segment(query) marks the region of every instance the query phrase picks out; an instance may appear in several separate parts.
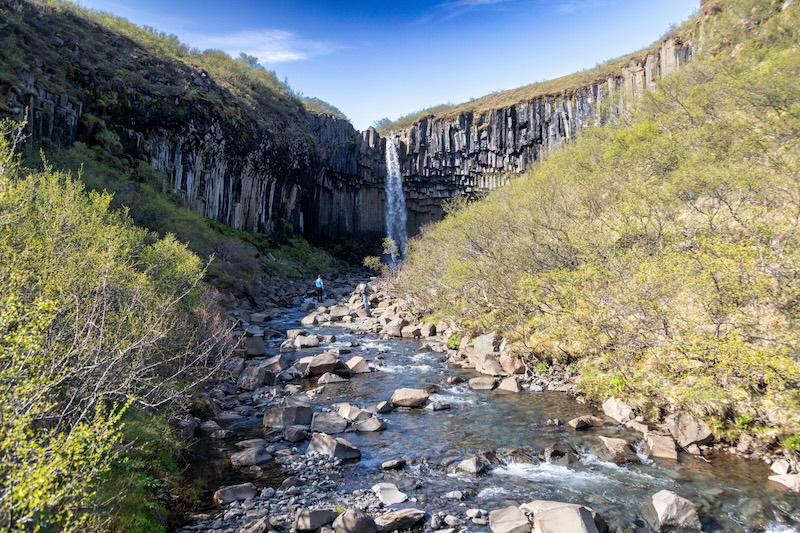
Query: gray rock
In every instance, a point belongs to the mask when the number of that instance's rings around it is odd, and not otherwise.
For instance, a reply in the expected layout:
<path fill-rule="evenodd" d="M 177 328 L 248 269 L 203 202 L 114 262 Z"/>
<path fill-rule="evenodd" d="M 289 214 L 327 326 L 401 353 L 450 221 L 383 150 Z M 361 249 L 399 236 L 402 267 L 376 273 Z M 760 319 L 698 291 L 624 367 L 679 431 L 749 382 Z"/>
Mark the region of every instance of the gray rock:
<path fill-rule="evenodd" d="M 284 440 L 294 443 L 302 442 L 307 438 L 308 434 L 308 429 L 306 426 L 298 425 L 294 425 L 283 428 L 283 436 Z"/>
<path fill-rule="evenodd" d="M 379 532 L 386 533 L 393 531 L 405 530 L 411 528 L 423 520 L 425 516 L 425 512 L 421 510 L 413 508 L 408 508 L 395 511 L 391 511 L 380 516 L 375 519 Z"/>
<path fill-rule="evenodd" d="M 384 505 L 393 505 L 405 502 L 409 498 L 406 494 L 398 490 L 397 486 L 391 483 L 379 483 L 372 486 L 372 490 L 378 497 Z"/>
<path fill-rule="evenodd" d="M 261 366 L 247 366 L 241 373 L 237 382 L 237 388 L 245 390 L 255 390 L 265 385 L 272 385 L 274 382 L 274 373 Z"/>
<path fill-rule="evenodd" d="M 569 426 L 576 430 L 583 430 L 593 428 L 610 426 L 614 424 L 607 420 L 591 415 L 584 415 L 568 421 Z"/>
<path fill-rule="evenodd" d="M 473 456 L 459 462 L 456 468 L 461 471 L 472 474 L 479 475 L 488 471 L 490 465 L 478 457 Z"/>
<path fill-rule="evenodd" d="M 394 459 L 387 461 L 383 462 L 380 466 L 382 470 L 397 470 L 401 469 L 406 465 L 406 461 L 403 459 Z"/>
<path fill-rule="evenodd" d="M 282 407 L 270 409 L 265 412 L 263 416 L 263 426 L 269 428 L 283 428 L 288 426 L 301 425 L 310 425 L 312 418 L 312 410 L 308 407 L 300 406 L 294 407 Z"/>
<path fill-rule="evenodd" d="M 382 402 L 377 403 L 375 407 L 375 412 L 379 414 L 385 414 L 391 412 L 393 409 L 391 403 L 386 401 L 382 401 Z"/>
<path fill-rule="evenodd" d="M 470 379 L 468 383 L 470 389 L 475 390 L 491 390 L 495 388 L 496 382 L 495 378 L 486 376 L 484 377 L 478 377 Z"/>
<path fill-rule="evenodd" d="M 602 406 L 603 410 L 606 415 L 620 423 L 624 423 L 634 419 L 635 415 L 632 408 L 620 400 L 614 397 L 611 397 L 603 402 Z"/>
<path fill-rule="evenodd" d="M 590 508 L 581 505 L 563 502 L 547 500 L 535 500 L 524 504 L 519 507 L 521 511 L 531 514 L 535 516 L 544 512 L 562 508 L 567 508 L 575 510 L 582 508 L 588 511 L 593 521 L 596 528 L 599 533 L 608 533 L 609 529 L 608 525 L 600 515 Z"/>
<path fill-rule="evenodd" d="M 294 524 L 295 531 L 315 531 L 326 525 L 331 524 L 337 517 L 336 511 L 324 509 L 304 509 L 299 511 L 295 517 Z"/>
<path fill-rule="evenodd" d="M 230 460 L 232 465 L 237 467 L 254 466 L 261 466 L 270 462 L 274 458 L 262 447 L 251 447 L 232 454 Z"/>
<path fill-rule="evenodd" d="M 283 355 L 279 354 L 267 359 L 262 366 L 267 369 L 273 372 L 278 373 L 288 368 L 288 363 L 286 359 Z"/>
<path fill-rule="evenodd" d="M 256 487 L 251 483 L 245 483 L 243 484 L 222 487 L 215 492 L 213 496 L 213 500 L 217 505 L 222 506 L 228 505 L 234 501 L 239 501 L 248 499 L 254 497 L 258 491 Z"/>
<path fill-rule="evenodd" d="M 313 415 L 311 426 L 311 431 L 330 434 L 335 434 L 344 432 L 348 426 L 348 421 L 337 414 L 333 412 L 318 412 Z"/>
<path fill-rule="evenodd" d="M 315 357 L 308 363 L 305 369 L 305 375 L 310 377 L 313 376 L 320 376 L 326 373 L 332 372 L 338 368 L 341 363 L 337 357 L 329 353 L 324 353 Z"/>
<path fill-rule="evenodd" d="M 432 411 L 438 411 L 447 410 L 451 409 L 451 404 L 438 400 L 436 400 L 426 405 L 425 409 Z"/>
<path fill-rule="evenodd" d="M 644 502 L 642 510 L 642 515 L 652 529 L 658 532 L 668 532 L 677 531 L 682 532 L 701 531 L 701 526 L 695 505 L 688 500 L 679 496 L 673 492 L 663 489 Z"/>
<path fill-rule="evenodd" d="M 424 404 L 428 400 L 429 394 L 425 391 L 421 389 L 403 388 L 394 391 L 389 403 L 395 407 L 418 407 Z"/>
<path fill-rule="evenodd" d="M 268 442 L 264 439 L 258 438 L 253 439 L 249 439 L 237 442 L 236 445 L 237 447 L 242 449 L 254 447 L 266 447 Z"/>
<path fill-rule="evenodd" d="M 338 406 L 337 412 L 340 416 L 348 420 L 355 422 L 365 420 L 372 417 L 372 415 L 369 411 L 363 410 L 349 403 L 343 403 Z"/>
<path fill-rule="evenodd" d="M 349 368 L 351 373 L 354 374 L 370 373 L 371 370 L 366 360 L 358 356 L 354 356 L 345 363 L 348 368 Z"/>
<path fill-rule="evenodd" d="M 314 433 L 306 453 L 316 453 L 321 455 L 345 460 L 356 459 L 360 459 L 361 455 L 360 451 L 351 443 L 345 439 L 332 437 L 324 433 Z"/>
<path fill-rule="evenodd" d="M 473 349 L 475 353 L 486 354 L 497 352 L 502 340 L 495 332 L 493 332 L 475 338 L 473 341 Z"/>
<path fill-rule="evenodd" d="M 300 335 L 295 338 L 293 343 L 296 348 L 310 348 L 319 346 L 321 340 L 315 335 L 310 335 L 306 336 L 304 335 Z"/>
<path fill-rule="evenodd" d="M 707 425 L 701 420 L 687 412 L 680 411 L 668 416 L 665 421 L 670 432 L 681 447 L 685 448 L 694 444 L 706 444 L 712 441 L 714 437 Z"/>
<path fill-rule="evenodd" d="M 618 464 L 628 462 L 639 462 L 639 458 L 627 440 L 617 438 L 598 436 L 597 438 L 600 443 L 600 447 L 598 455 L 604 460 L 613 462 Z"/>
<path fill-rule="evenodd" d="M 337 517 L 333 524 L 333 529 L 338 533 L 376 533 L 378 529 L 377 525 L 372 517 L 359 509 L 349 509 Z"/>
<path fill-rule="evenodd" d="M 648 434 L 645 438 L 645 442 L 644 451 L 648 457 L 653 457 L 677 460 L 678 456 L 674 440 L 671 436 L 663 435 Z"/>
<path fill-rule="evenodd" d="M 538 513 L 534 514 L 534 527 L 533 531 L 536 533 L 561 533 L 565 532 L 576 533 L 600 533 L 589 510 L 582 506 L 561 506 L 542 511 Z"/>
<path fill-rule="evenodd" d="M 494 533 L 529 533 L 531 530 L 531 526 L 526 516 L 515 506 L 509 506 L 504 508 L 495 510 L 489 513 L 490 532 Z"/>
<path fill-rule="evenodd" d="M 793 492 L 800 492 L 800 474 L 784 474 L 782 475 L 773 475 L 768 477 L 769 480 L 779 484 L 783 485 Z"/>
<path fill-rule="evenodd" d="M 771 464 L 770 468 L 774 474 L 779 475 L 784 475 L 789 474 L 791 470 L 791 466 L 789 462 L 785 459 L 778 459 Z"/>
<path fill-rule="evenodd" d="M 510 376 L 512 377 L 507 377 L 501 380 L 496 390 L 497 392 L 508 393 L 516 393 L 520 392 L 520 388 L 519 383 L 516 377 Z"/>
<path fill-rule="evenodd" d="M 349 379 L 340 376 L 329 372 L 322 375 L 319 379 L 317 384 L 326 384 L 341 383 L 349 381 Z"/>
<path fill-rule="evenodd" d="M 384 431 L 387 427 L 386 423 L 378 417 L 371 417 L 366 419 L 356 422 L 356 430 L 359 432 L 373 432 Z"/>
<path fill-rule="evenodd" d="M 266 351 L 265 345 L 262 336 L 249 336 L 245 338 L 245 349 L 248 356 L 263 356 Z"/>

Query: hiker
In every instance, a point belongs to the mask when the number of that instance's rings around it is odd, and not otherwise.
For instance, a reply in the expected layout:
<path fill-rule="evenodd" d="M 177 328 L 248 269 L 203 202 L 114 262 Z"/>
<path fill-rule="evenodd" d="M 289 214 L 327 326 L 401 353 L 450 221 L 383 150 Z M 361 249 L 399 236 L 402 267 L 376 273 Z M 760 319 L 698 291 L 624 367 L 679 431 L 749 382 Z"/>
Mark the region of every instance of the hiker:
<path fill-rule="evenodd" d="M 324 283 L 320 275 L 319 274 L 315 282 L 316 289 L 317 301 L 321 303 L 323 301 L 323 297 Z"/>
<path fill-rule="evenodd" d="M 368 288 L 366 283 L 362 283 L 358 286 L 359 294 L 361 295 L 365 311 L 369 311 L 370 306 L 367 292 Z"/>

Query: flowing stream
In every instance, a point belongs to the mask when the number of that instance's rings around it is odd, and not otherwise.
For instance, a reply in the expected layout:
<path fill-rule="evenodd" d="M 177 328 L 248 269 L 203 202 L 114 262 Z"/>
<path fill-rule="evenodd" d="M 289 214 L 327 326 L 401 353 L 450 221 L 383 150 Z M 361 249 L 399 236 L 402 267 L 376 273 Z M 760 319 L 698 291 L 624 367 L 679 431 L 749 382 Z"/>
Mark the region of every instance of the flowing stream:
<path fill-rule="evenodd" d="M 339 327 L 303 328 L 322 335 L 337 335 L 334 344 L 287 354 L 290 361 L 336 347 L 367 359 L 377 371 L 353 377 L 347 382 L 327 385 L 315 404 L 315 409 L 346 401 L 363 408 L 389 398 L 394 390 L 401 387 L 419 388 L 432 382 L 442 389 L 430 399 L 448 402 L 452 409 L 440 411 L 402 409 L 383 415 L 389 429 L 379 433 L 348 433 L 344 436 L 362 451 L 362 460 L 347 466 L 344 484 L 337 489 L 345 494 L 384 481 L 395 483 L 412 498 L 412 505 L 430 511 L 477 508 L 489 510 L 536 500 L 557 500 L 587 505 L 600 513 L 614 532 L 616 527 L 633 524 L 637 527 L 625 531 L 648 531 L 639 515 L 640 503 L 661 489 L 670 490 L 696 503 L 705 531 L 767 531 L 774 533 L 800 531 L 800 497 L 767 480 L 770 470 L 763 462 L 743 460 L 723 453 L 703 459 L 681 454 L 678 461 L 651 460 L 640 454 L 640 463 L 615 464 L 601 460 L 593 451 L 592 436 L 600 435 L 620 437 L 639 442 L 641 434 L 617 427 L 578 432 L 567 426 L 547 426 L 546 420 L 556 418 L 563 420 L 597 412 L 559 392 L 525 392 L 504 396 L 491 391 L 470 391 L 465 384 L 443 385 L 445 377 L 457 375 L 467 379 L 476 375 L 468 370 L 454 369 L 442 361 L 442 354 L 422 351 L 419 340 L 383 340 Z M 520 463 L 497 467 L 481 477 L 454 472 L 447 466 L 473 453 L 502 450 L 509 447 L 527 449 L 534 455 L 557 443 L 568 444 L 577 452 L 577 461 L 564 466 L 548 462 Z M 301 312 L 293 311 L 270 323 L 270 327 L 280 330 L 298 327 Z M 405 457 L 409 465 L 401 471 L 383 471 L 378 467 L 383 461 Z M 277 354 L 281 339 L 267 342 L 267 356 Z M 253 435 L 261 432 L 259 418 L 251 419 Z M 446 495 L 459 490 L 466 498 L 461 502 Z M 305 381 L 305 388 L 315 388 L 316 382 Z M 471 530 L 489 530 L 475 526 Z"/>
<path fill-rule="evenodd" d="M 387 201 L 386 210 L 386 235 L 395 242 L 399 256 L 404 255 L 405 247 L 407 241 L 406 216 L 406 209 L 397 147 L 391 140 L 387 139 L 386 144 L 386 197 Z"/>

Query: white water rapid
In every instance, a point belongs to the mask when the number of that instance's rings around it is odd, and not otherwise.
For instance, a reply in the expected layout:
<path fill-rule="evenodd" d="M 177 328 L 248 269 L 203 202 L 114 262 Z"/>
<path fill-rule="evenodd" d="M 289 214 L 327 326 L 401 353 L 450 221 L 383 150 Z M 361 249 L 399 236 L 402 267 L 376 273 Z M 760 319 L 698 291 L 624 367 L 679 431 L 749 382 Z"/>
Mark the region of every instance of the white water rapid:
<path fill-rule="evenodd" d="M 387 170 L 386 181 L 386 195 L 387 199 L 386 216 L 386 235 L 393 240 L 398 248 L 397 257 L 403 257 L 407 240 L 406 223 L 406 210 L 400 168 L 398 151 L 394 143 L 387 139 L 386 146 L 386 166 Z"/>

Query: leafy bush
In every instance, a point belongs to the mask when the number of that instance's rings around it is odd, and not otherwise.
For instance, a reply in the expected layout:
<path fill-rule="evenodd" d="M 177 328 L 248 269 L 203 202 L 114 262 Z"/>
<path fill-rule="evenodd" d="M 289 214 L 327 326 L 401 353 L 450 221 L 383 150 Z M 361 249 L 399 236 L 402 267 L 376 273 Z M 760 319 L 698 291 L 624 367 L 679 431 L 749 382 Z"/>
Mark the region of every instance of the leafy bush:
<path fill-rule="evenodd" d="M 134 225 L 125 212 L 110 210 L 111 195 L 97 192 L 85 193 L 82 183 L 45 165 L 41 172 L 20 168 L 5 134 L 0 140 L 0 214 L 0 342 L 0 475 L 5 489 L 0 492 L 0 530 L 95 530 L 107 519 L 108 505 L 97 497 L 99 489 L 115 462 L 123 456 L 123 418 L 129 406 L 163 406 L 174 402 L 192 383 L 205 377 L 225 337 L 220 331 L 205 337 L 198 334 L 209 322 L 197 312 L 204 295 L 199 283 L 204 271 L 200 259 L 169 235 L 162 239 Z M 0 130 L 13 129 L 5 122 Z"/>

